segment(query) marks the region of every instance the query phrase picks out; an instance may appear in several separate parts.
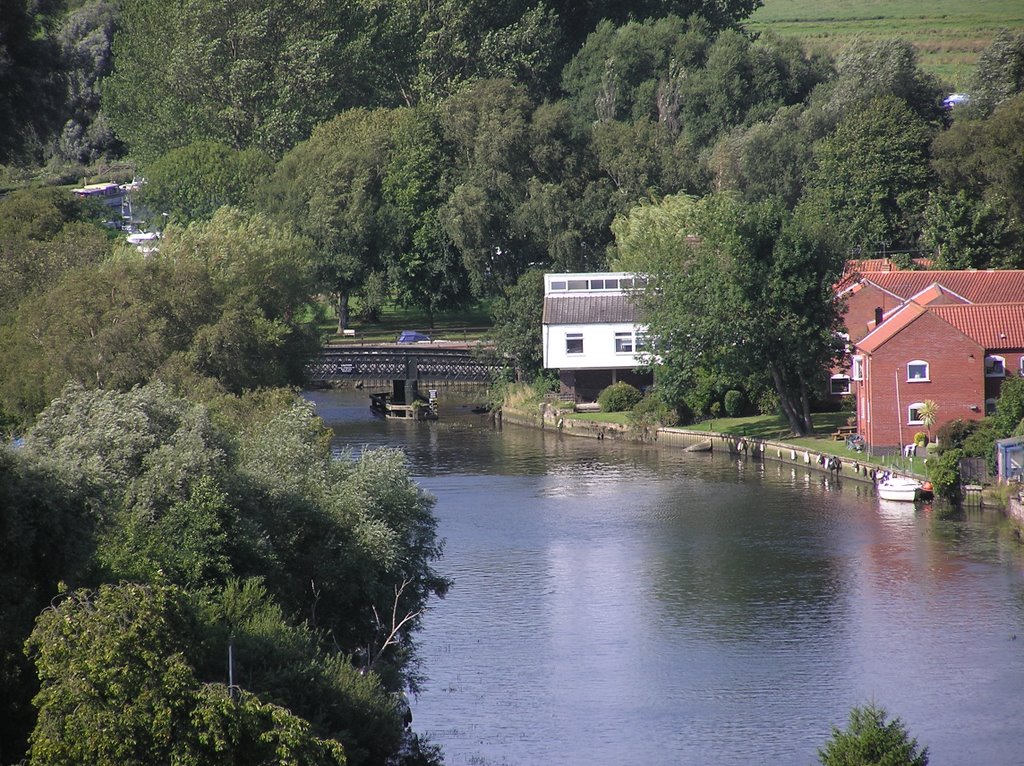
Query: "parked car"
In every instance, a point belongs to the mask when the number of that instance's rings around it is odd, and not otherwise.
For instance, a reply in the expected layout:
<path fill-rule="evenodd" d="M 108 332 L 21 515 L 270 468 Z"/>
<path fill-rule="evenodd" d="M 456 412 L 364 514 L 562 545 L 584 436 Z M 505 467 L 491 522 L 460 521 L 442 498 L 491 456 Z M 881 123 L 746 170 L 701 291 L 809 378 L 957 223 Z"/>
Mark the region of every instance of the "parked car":
<path fill-rule="evenodd" d="M 415 331 L 406 330 L 400 333 L 397 338 L 397 343 L 427 343 L 431 342 L 431 338 L 425 334 Z"/>

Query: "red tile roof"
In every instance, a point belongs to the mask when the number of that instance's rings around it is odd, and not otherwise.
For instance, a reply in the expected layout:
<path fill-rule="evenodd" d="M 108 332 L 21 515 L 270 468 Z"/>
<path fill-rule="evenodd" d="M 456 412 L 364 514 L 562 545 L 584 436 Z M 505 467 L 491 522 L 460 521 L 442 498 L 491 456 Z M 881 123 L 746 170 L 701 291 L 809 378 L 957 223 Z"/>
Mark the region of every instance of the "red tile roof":
<path fill-rule="evenodd" d="M 929 308 L 932 313 L 950 324 L 981 345 L 987 350 L 1024 349 L 1024 303 L 1004 304 L 956 305 L 933 306 Z"/>
<path fill-rule="evenodd" d="M 937 270 L 933 271 L 894 271 L 862 274 L 863 279 L 871 282 L 880 288 L 907 299 L 927 288 L 933 283 L 937 283 L 950 292 L 972 303 L 1003 303 L 1024 302 L 1024 270 Z"/>
<path fill-rule="evenodd" d="M 966 299 L 950 291 L 937 283 L 932 284 L 911 297 L 910 300 L 921 305 L 925 306 L 939 303 L 940 301 L 944 304 L 955 303 L 963 304 L 968 302 Z"/>
<path fill-rule="evenodd" d="M 929 313 L 944 321 L 987 350 L 1001 350 L 1024 349 L 1024 303 L 994 304 L 966 304 L 922 306 L 914 302 L 908 302 L 856 344 L 858 350 L 871 354 L 924 314 Z"/>

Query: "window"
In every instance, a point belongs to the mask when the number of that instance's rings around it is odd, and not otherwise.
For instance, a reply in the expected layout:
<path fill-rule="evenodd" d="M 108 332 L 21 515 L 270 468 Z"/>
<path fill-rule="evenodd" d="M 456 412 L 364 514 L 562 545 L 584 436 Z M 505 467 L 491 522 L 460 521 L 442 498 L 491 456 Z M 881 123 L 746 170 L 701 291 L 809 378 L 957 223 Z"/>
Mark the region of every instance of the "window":
<path fill-rule="evenodd" d="M 988 416 L 994 415 L 996 411 L 996 398 L 990 398 L 985 400 L 985 415 Z"/>
<path fill-rule="evenodd" d="M 590 290 L 603 290 L 605 286 L 605 281 L 602 279 L 591 279 L 590 282 Z"/>
<path fill-rule="evenodd" d="M 581 354 L 584 352 L 583 343 L 583 333 L 566 333 L 566 354 Z"/>
<path fill-rule="evenodd" d="M 850 382 L 850 377 L 845 375 L 835 375 L 831 377 L 830 384 L 830 394 L 835 395 L 844 395 L 849 394 L 851 389 Z"/>
<path fill-rule="evenodd" d="M 990 355 L 985 357 L 985 377 L 1005 377 L 1005 359 L 1000 356 Z"/>
<path fill-rule="evenodd" d="M 927 382 L 929 379 L 929 365 L 926 361 L 916 360 L 907 363 L 907 378 L 908 382 Z"/>
<path fill-rule="evenodd" d="M 558 281 L 552 281 L 549 288 L 553 291 L 562 291 L 566 290 L 566 281 L 562 280 Z"/>
<path fill-rule="evenodd" d="M 647 340 L 646 335 L 638 331 L 635 336 L 635 349 L 637 352 L 644 351 L 647 347 Z"/>
<path fill-rule="evenodd" d="M 618 289 L 619 285 L 619 279 L 606 279 L 604 283 L 605 289 Z"/>
<path fill-rule="evenodd" d="M 584 291 L 589 289 L 589 280 L 585 279 L 575 279 L 573 280 L 568 280 L 567 284 L 568 290 L 573 291 L 578 290 L 582 290 Z"/>
<path fill-rule="evenodd" d="M 634 350 L 634 341 L 632 332 L 615 332 L 615 349 L 616 353 L 632 353 Z"/>
<path fill-rule="evenodd" d="M 918 402 L 909 405 L 908 410 L 907 425 L 914 425 L 923 424 L 923 421 L 921 417 L 921 410 L 924 405 L 922 402 Z"/>
<path fill-rule="evenodd" d="M 864 361 L 863 356 L 859 355 L 851 356 L 851 376 L 853 380 L 860 381 L 864 380 Z"/>

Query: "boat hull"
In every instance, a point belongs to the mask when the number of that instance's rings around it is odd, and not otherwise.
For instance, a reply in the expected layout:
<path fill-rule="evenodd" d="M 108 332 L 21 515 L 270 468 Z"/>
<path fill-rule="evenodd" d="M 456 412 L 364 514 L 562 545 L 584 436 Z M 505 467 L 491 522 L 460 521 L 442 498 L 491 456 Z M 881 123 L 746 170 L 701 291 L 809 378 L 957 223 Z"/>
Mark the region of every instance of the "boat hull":
<path fill-rule="evenodd" d="M 910 480 L 890 480 L 881 482 L 877 485 L 876 489 L 879 497 L 885 500 L 904 502 L 913 502 L 917 500 L 920 494 L 921 488 L 921 483 Z"/>

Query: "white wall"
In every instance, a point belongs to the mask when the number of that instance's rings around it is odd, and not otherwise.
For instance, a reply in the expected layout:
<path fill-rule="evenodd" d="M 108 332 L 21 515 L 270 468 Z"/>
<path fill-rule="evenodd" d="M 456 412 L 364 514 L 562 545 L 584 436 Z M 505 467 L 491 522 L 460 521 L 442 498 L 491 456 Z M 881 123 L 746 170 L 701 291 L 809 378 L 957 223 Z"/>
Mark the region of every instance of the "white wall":
<path fill-rule="evenodd" d="M 615 333 L 620 332 L 635 332 L 635 326 L 631 323 L 615 323 L 613 324 L 567 325 L 543 325 L 543 347 L 544 367 L 550 369 L 630 369 L 643 365 L 642 353 L 615 353 Z M 584 348 L 582 354 L 566 354 L 566 335 L 570 333 L 583 333 Z"/>

